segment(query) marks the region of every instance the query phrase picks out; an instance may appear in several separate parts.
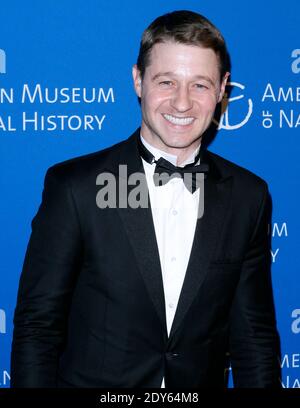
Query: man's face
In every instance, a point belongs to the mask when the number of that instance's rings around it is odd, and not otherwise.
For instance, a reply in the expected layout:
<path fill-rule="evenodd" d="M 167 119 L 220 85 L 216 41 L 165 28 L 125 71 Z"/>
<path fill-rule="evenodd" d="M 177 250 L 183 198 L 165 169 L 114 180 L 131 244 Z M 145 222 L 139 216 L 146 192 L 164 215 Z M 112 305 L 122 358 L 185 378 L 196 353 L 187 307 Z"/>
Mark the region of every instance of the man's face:
<path fill-rule="evenodd" d="M 209 127 L 215 110 L 216 104 L 222 100 L 227 80 L 229 74 L 226 74 L 221 84 L 218 60 L 217 56 L 213 50 L 196 46 L 181 44 L 173 42 L 155 44 L 151 51 L 150 64 L 146 69 L 143 80 L 141 80 L 140 74 L 136 66 L 133 67 L 134 84 L 137 95 L 141 98 L 142 118 L 141 132 L 144 138 L 152 145 L 162 150 L 176 155 L 182 159 L 186 158 L 199 144 L 203 133 Z"/>

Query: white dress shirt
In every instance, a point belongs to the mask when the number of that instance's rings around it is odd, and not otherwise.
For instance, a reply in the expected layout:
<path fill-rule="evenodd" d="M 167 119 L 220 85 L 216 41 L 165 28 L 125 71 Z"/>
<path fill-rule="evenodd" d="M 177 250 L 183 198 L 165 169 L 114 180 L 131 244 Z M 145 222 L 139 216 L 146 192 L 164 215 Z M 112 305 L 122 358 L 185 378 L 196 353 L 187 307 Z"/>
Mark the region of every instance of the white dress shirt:
<path fill-rule="evenodd" d="M 162 186 L 155 186 L 153 176 L 156 164 L 151 164 L 142 159 L 148 187 L 152 213 L 158 247 L 161 266 L 166 308 L 166 318 L 168 335 L 169 335 L 175 314 L 191 251 L 197 219 L 200 189 L 198 189 L 192 194 L 185 186 L 182 178 L 173 178 Z M 144 145 L 154 156 L 156 160 L 162 157 L 177 166 L 177 156 L 169 154 L 152 146 L 141 136 L 141 140 Z M 182 167 L 187 164 L 194 162 L 195 158 L 199 151 L 200 145 L 186 161 L 181 164 Z M 165 387 L 163 378 L 161 388 Z"/>

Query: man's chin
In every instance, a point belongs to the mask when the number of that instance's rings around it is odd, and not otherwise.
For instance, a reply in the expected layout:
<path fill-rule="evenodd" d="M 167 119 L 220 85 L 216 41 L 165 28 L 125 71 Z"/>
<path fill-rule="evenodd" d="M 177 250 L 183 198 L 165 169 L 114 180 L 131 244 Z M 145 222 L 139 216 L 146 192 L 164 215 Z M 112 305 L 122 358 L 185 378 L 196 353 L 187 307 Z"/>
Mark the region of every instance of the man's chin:
<path fill-rule="evenodd" d="M 191 145 L 195 145 L 195 149 L 198 143 L 199 144 L 200 144 L 201 138 L 196 138 L 198 139 L 190 140 L 164 140 L 164 145 L 170 149 L 186 149 L 190 147 Z"/>

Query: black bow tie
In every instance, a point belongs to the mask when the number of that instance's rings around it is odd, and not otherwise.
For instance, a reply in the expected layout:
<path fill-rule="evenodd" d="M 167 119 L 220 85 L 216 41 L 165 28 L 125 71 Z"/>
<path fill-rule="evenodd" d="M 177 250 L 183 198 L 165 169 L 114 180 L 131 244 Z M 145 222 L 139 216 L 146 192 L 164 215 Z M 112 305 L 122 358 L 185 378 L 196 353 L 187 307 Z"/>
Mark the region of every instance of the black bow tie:
<path fill-rule="evenodd" d="M 175 177 L 180 177 L 182 178 L 187 189 L 193 194 L 200 186 L 203 176 L 197 177 L 197 174 L 204 173 L 204 177 L 206 177 L 206 173 L 208 172 L 209 168 L 208 164 L 204 163 L 198 164 L 200 165 L 195 165 L 198 161 L 200 157 L 200 150 L 196 157 L 194 163 L 188 164 L 186 166 L 182 167 L 175 166 L 171 163 L 162 157 L 157 160 L 139 139 L 138 147 L 141 157 L 150 164 L 157 163 L 154 172 L 153 178 L 155 186 L 161 186 L 165 184 L 170 180 Z"/>

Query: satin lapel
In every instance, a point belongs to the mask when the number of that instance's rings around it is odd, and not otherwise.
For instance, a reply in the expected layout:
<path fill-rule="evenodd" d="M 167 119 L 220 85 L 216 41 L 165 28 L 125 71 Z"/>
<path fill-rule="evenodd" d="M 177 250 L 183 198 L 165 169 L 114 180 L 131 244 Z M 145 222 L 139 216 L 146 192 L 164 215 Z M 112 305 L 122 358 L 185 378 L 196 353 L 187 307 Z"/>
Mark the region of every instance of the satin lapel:
<path fill-rule="evenodd" d="M 163 287 L 162 274 L 158 249 L 150 202 L 147 185 L 145 180 L 145 187 L 148 199 L 148 204 L 147 208 L 133 208 L 128 205 L 126 208 L 117 208 L 118 213 L 122 221 L 128 236 L 129 241 L 133 249 L 138 267 L 144 281 L 147 290 L 162 324 L 165 336 L 167 337 L 167 331 L 165 311 L 164 291 Z M 138 153 L 136 139 L 139 135 L 139 131 L 133 134 L 124 145 L 123 150 L 120 155 L 117 164 L 125 164 L 127 169 L 127 182 L 129 177 L 135 173 L 139 173 L 146 181 L 144 170 L 141 159 Z M 138 185 L 128 185 L 127 190 L 128 198 L 133 190 Z M 117 174 L 116 163 L 111 166 L 111 171 Z M 123 176 L 123 180 L 117 178 L 117 183 L 126 181 Z"/>
<path fill-rule="evenodd" d="M 185 278 L 179 300 L 176 312 L 171 329 L 169 340 L 170 340 L 182 322 L 188 310 L 198 293 L 208 271 L 209 264 L 212 254 L 216 247 L 218 239 L 221 235 L 222 225 L 230 202 L 232 179 L 231 177 L 218 183 L 214 177 L 209 177 L 205 180 L 204 193 L 204 214 L 197 222 L 193 244 Z"/>
<path fill-rule="evenodd" d="M 135 255 L 138 266 L 148 292 L 166 333 L 166 322 L 165 309 L 164 294 L 161 267 L 155 233 L 151 210 L 150 208 L 140 208 L 136 209 L 128 208 L 120 209 L 119 207 L 118 212 L 122 220 Z"/>

